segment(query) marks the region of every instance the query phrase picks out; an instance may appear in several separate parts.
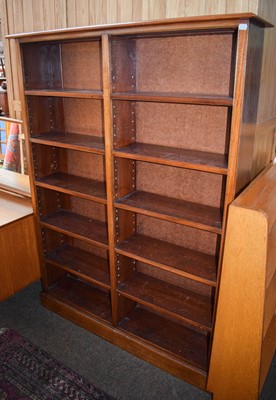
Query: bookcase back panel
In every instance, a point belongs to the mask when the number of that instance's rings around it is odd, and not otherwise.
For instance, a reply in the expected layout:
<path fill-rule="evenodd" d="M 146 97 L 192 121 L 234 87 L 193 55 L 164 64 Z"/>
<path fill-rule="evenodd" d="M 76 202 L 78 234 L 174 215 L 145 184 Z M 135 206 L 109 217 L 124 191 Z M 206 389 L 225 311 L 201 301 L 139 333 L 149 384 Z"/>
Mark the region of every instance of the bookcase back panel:
<path fill-rule="evenodd" d="M 104 157 L 100 155 L 85 153 L 86 152 L 71 151 L 67 151 L 67 157 L 68 173 L 71 174 L 99 181 L 105 181 L 105 172 Z"/>
<path fill-rule="evenodd" d="M 64 98 L 64 107 L 65 129 L 66 132 L 70 132 L 103 137 L 103 113 L 102 102 L 99 100 L 82 99 L 68 98 Z"/>
<path fill-rule="evenodd" d="M 62 71 L 63 79 L 63 88 L 81 89 L 102 90 L 101 65 L 101 53 L 100 40 L 88 42 L 66 43 L 61 44 Z"/>
<path fill-rule="evenodd" d="M 41 216 L 45 216 L 64 210 L 75 213 L 82 216 L 100 221 L 106 221 L 106 209 L 104 205 L 73 196 L 63 193 L 43 188 L 37 188 L 37 195 L 41 205 L 40 210 Z"/>
<path fill-rule="evenodd" d="M 26 44 L 22 46 L 23 52 L 25 89 L 58 89 L 63 88 L 67 89 L 92 90 L 102 90 L 101 69 L 101 51 L 100 40 L 86 42 L 77 42 L 51 43 L 43 42 L 39 44 Z M 31 61 L 35 59 L 35 64 Z"/>
<path fill-rule="evenodd" d="M 231 110 L 227 107 L 213 106 L 191 105 L 172 103 L 128 101 L 117 101 L 113 100 L 113 121 L 114 147 L 119 148 L 135 141 L 142 143 L 150 144 L 217 153 L 222 154 L 228 153 L 228 147 L 230 127 Z"/>
<path fill-rule="evenodd" d="M 53 265 L 49 263 L 45 263 L 43 270 L 44 287 L 47 289 L 52 285 L 56 283 L 56 282 L 67 274 L 64 270 Z"/>
<path fill-rule="evenodd" d="M 228 108 L 224 107 L 203 106 L 165 103 L 137 102 L 135 111 L 136 121 L 136 141 L 138 142 L 196 150 L 219 153 L 224 154 L 228 152 L 226 148 L 228 141 Z"/>
<path fill-rule="evenodd" d="M 113 39 L 111 43 L 112 69 L 112 90 L 115 92 L 135 91 L 136 87 L 136 40 L 130 37 L 122 39 L 122 38 L 117 39 Z"/>
<path fill-rule="evenodd" d="M 205 231 L 188 227 L 188 226 L 181 225 L 158 219 L 137 214 L 137 225 L 136 229 L 137 233 L 148 236 L 171 243 L 208 254 L 217 255 L 217 247 L 218 235 Z"/>
<path fill-rule="evenodd" d="M 104 156 L 72 150 L 51 146 L 33 143 L 33 156 L 35 164 L 35 177 L 40 178 L 45 177 L 55 172 L 68 174 L 103 182 L 105 180 L 104 163 Z"/>
<path fill-rule="evenodd" d="M 70 211 L 70 197 L 61 193 L 46 189 L 38 187 L 36 187 L 36 191 L 39 213 L 39 217 L 43 217 L 56 212 L 60 210 L 61 208 L 64 209 L 69 209 Z"/>
<path fill-rule="evenodd" d="M 32 145 L 32 149 L 34 164 L 34 168 L 35 178 L 38 179 L 49 175 L 57 171 L 62 172 L 66 172 L 68 168 L 67 164 L 67 160 L 66 153 L 61 149 L 55 147 L 51 147 L 33 143 Z"/>
<path fill-rule="evenodd" d="M 28 96 L 27 99 L 30 133 L 31 137 L 34 137 L 42 133 L 54 131 L 60 132 L 64 132 L 65 127 L 64 124 L 64 120 L 63 99 L 59 98 L 39 96 Z"/>
<path fill-rule="evenodd" d="M 217 207 L 221 206 L 224 179 L 221 175 L 191 170 L 175 167 L 165 166 L 152 163 L 136 162 L 136 189 L 157 194 L 206 205 Z M 160 185 L 160 179 L 162 179 L 162 185 Z"/>
<path fill-rule="evenodd" d="M 36 44 L 30 43 L 22 46 L 22 50 L 24 65 L 24 71 L 25 89 L 39 89 L 62 88 L 62 80 L 60 64 L 60 49 L 58 43 L 42 43 Z"/>
<path fill-rule="evenodd" d="M 53 251 L 60 247 L 61 246 L 65 243 L 71 245 L 73 245 L 74 238 L 70 237 L 62 234 L 53 230 L 44 227 L 43 226 L 41 230 L 42 232 L 42 236 L 43 246 L 44 250 L 48 252 Z"/>
<path fill-rule="evenodd" d="M 136 67 L 138 72 L 137 79 L 137 87 L 138 91 L 177 92 L 228 95 L 231 91 L 230 77 L 231 73 L 232 45 L 232 35 L 226 34 L 224 35 L 207 35 L 197 36 L 197 35 L 178 37 L 137 40 L 136 48 L 137 54 L 137 61 Z"/>
<path fill-rule="evenodd" d="M 35 96 L 28 96 L 28 109 L 30 121 L 30 132 L 31 136 L 36 136 L 37 134 L 49 132 L 69 132 L 101 137 L 103 137 L 103 115 L 102 102 L 98 100 L 53 97 Z"/>
<path fill-rule="evenodd" d="M 89 243 L 87 243 L 81 240 L 77 239 L 74 238 L 72 244 L 73 246 L 77 248 L 88 252 L 95 255 L 103 258 L 107 260 L 109 260 L 109 256 L 108 251 L 99 247 L 93 245 Z"/>
<path fill-rule="evenodd" d="M 118 57 L 116 57 L 116 48 L 118 47 L 113 45 L 113 50 L 115 54 L 113 60 L 113 71 L 115 75 L 117 70 L 121 70 L 121 65 L 132 63 L 136 68 L 136 75 L 128 89 L 130 91 L 136 91 L 133 87 L 134 83 L 137 91 L 144 92 L 171 92 L 214 95 L 227 95 L 232 94 L 233 85 L 232 78 L 232 63 L 233 33 L 222 33 L 217 35 L 207 34 L 181 34 L 169 37 L 163 36 L 140 37 L 135 40 L 135 56 L 133 56 L 133 49 L 129 50 L 131 42 L 129 38 L 126 41 L 126 52 L 118 51 Z M 119 81 L 113 85 L 115 91 L 126 91 L 125 85 L 121 89 Z M 133 74 L 133 68 L 127 66 L 127 75 Z M 123 39 L 119 38 L 118 41 Z M 116 82 L 116 76 L 114 80 Z"/>
<path fill-rule="evenodd" d="M 104 205 L 86 200 L 82 199 L 72 196 L 71 199 L 71 211 L 72 211 L 79 214 L 84 216 L 90 218 L 100 221 L 106 221 L 106 208 Z"/>

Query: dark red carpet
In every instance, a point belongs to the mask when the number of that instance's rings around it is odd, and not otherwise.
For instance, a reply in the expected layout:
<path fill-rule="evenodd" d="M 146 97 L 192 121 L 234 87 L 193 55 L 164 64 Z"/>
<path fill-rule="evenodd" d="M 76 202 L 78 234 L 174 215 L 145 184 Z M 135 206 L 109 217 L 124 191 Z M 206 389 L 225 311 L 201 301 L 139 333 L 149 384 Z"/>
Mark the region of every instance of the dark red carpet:
<path fill-rule="evenodd" d="M 8 329 L 0 329 L 0 400 L 64 400 L 68 399 L 73 400 L 115 400 L 112 397 L 102 392 L 76 373 L 63 365 L 48 354 L 31 343 L 15 331 Z"/>

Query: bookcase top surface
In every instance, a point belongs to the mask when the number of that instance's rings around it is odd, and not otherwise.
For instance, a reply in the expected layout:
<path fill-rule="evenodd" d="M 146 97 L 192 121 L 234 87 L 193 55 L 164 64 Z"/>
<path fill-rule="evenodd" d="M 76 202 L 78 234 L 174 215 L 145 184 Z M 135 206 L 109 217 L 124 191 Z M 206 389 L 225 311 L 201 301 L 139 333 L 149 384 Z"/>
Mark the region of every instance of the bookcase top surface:
<path fill-rule="evenodd" d="M 159 20 L 143 21 L 111 24 L 95 25 L 48 30 L 7 35 L 6 38 L 11 39 L 16 39 L 22 42 L 27 42 L 49 40 L 53 40 L 58 37 L 70 39 L 72 37 L 79 36 L 86 37 L 90 35 L 93 36 L 98 36 L 102 34 L 132 34 L 136 33 L 165 31 L 180 30 L 225 29 L 237 28 L 239 24 L 249 20 L 251 20 L 263 27 L 273 27 L 273 25 L 260 17 L 253 13 L 237 13 L 233 14 L 227 14 L 189 17 L 174 18 Z"/>

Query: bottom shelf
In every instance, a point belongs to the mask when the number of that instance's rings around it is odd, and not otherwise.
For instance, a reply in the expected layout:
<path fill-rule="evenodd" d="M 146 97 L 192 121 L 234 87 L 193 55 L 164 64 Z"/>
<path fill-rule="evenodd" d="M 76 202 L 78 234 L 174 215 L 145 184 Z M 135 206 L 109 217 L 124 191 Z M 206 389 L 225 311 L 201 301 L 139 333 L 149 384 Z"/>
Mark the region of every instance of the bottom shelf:
<path fill-rule="evenodd" d="M 53 297 L 86 313 L 92 314 L 92 315 L 105 321 L 111 322 L 111 310 L 110 295 L 108 291 L 105 291 L 74 277 L 69 275 L 65 275 L 55 283 L 48 288 L 45 292 Z"/>
<path fill-rule="evenodd" d="M 148 342 L 180 357 L 186 363 L 191 365 L 204 372 L 207 372 L 208 366 L 208 353 L 209 335 L 197 331 L 177 323 L 167 318 L 139 306 L 137 306 L 121 321 L 120 328 L 136 336 L 138 336 Z"/>
<path fill-rule="evenodd" d="M 196 367 L 205 363 L 196 362 L 198 356 L 192 357 L 192 349 L 193 343 L 198 344 L 197 352 L 203 347 L 199 340 L 190 340 L 195 332 L 191 330 L 191 334 L 185 334 L 186 330 L 184 326 L 178 326 L 179 330 L 171 328 L 177 342 L 182 342 L 181 347 L 182 353 L 181 357 L 155 344 L 156 341 L 145 340 L 142 335 L 138 336 L 138 330 L 133 329 L 134 333 L 133 335 L 130 328 L 131 320 L 127 327 L 127 317 L 122 322 L 122 327 L 116 327 L 109 323 L 104 323 L 100 318 L 95 318 L 83 309 L 78 309 L 70 304 L 66 299 L 56 297 L 48 291 L 42 291 L 41 296 L 41 301 L 43 306 L 91 332 L 135 355 L 171 374 L 203 390 L 206 390 L 207 378 L 207 372 L 201 367 Z M 141 312 L 144 316 L 148 315 L 150 318 L 147 322 L 149 327 L 149 335 L 152 326 L 150 313 L 142 309 L 138 309 L 138 313 Z M 202 338 L 202 342 L 207 344 L 208 340 L 206 336 Z M 162 329 L 164 322 L 164 318 L 160 318 L 162 323 Z M 170 328 L 175 324 L 169 324 L 166 326 Z M 187 346 L 190 352 L 184 351 Z M 205 360 L 207 352 L 202 350 L 205 355 Z M 183 357 L 185 355 L 187 359 Z"/>

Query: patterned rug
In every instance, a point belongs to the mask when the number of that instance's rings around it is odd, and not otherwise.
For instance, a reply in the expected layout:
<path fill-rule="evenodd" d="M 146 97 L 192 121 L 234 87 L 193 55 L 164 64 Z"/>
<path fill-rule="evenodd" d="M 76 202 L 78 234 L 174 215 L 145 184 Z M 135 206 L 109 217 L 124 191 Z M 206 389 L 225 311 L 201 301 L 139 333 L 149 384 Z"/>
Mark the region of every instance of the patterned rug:
<path fill-rule="evenodd" d="M 73 371 L 63 365 L 48 354 L 31 343 L 15 331 L 8 329 L 0 329 L 0 400 L 83 400 L 114 400 L 112 397 L 102 392 Z"/>

